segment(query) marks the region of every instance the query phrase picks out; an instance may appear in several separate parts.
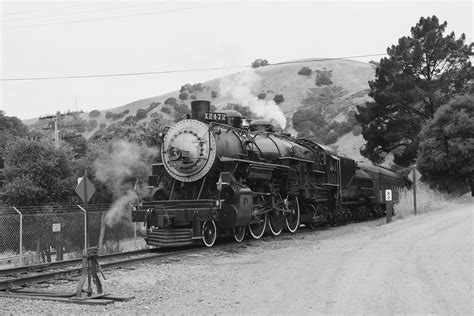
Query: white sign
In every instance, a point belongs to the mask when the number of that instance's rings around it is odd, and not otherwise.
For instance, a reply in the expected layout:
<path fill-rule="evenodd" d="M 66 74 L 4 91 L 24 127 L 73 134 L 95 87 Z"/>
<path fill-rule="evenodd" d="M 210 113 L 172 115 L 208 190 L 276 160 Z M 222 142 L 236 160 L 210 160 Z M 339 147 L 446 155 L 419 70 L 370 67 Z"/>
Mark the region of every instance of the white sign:
<path fill-rule="evenodd" d="M 52 226 L 52 231 L 55 232 L 60 232 L 61 230 L 61 223 L 53 223 Z"/>
<path fill-rule="evenodd" d="M 388 189 L 386 190 L 385 191 L 385 201 L 392 201 L 392 190 Z"/>

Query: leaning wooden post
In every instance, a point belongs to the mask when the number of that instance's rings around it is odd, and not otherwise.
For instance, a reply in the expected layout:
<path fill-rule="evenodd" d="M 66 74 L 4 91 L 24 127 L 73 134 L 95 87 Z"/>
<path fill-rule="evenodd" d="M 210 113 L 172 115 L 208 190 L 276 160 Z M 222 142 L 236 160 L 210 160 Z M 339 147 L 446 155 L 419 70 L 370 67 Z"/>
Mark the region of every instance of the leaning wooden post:
<path fill-rule="evenodd" d="M 416 187 L 416 165 L 414 165 L 413 168 L 413 189 L 414 207 L 414 215 L 417 215 L 417 210 Z"/>
<path fill-rule="evenodd" d="M 23 249 L 22 251 L 23 245 L 23 216 L 21 212 L 15 207 L 13 205 L 13 208 L 19 215 L 20 216 L 19 231 L 20 236 L 18 237 L 20 238 L 19 243 L 19 249 L 20 263 L 20 267 L 23 266 Z"/>

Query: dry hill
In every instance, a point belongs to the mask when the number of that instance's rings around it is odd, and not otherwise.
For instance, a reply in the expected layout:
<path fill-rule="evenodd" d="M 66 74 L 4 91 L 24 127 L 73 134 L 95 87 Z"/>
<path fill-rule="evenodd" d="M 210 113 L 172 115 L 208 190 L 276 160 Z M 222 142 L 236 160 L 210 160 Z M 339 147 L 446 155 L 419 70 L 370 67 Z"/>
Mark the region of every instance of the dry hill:
<path fill-rule="evenodd" d="M 314 136 L 320 141 L 333 146 L 341 153 L 359 160 L 361 159 L 358 149 L 363 142 L 361 136 L 352 135 L 354 123 L 343 123 L 351 120 L 349 111 L 354 111 L 356 106 L 368 101 L 368 81 L 374 78 L 375 68 L 373 64 L 347 60 L 336 60 L 306 61 L 302 60 L 291 64 L 273 65 L 247 70 L 227 76 L 198 84 L 189 84 L 185 83 L 175 91 L 162 95 L 140 100 L 111 109 L 81 114 L 76 120 L 87 123 L 87 127 L 79 130 L 85 137 L 89 137 L 99 130 L 126 120 L 130 121 L 171 120 L 184 108 L 190 104 L 191 99 L 207 99 L 219 109 L 231 103 L 247 106 L 258 115 L 278 122 L 292 133 L 301 132 L 306 136 Z M 282 95 L 284 100 L 277 105 L 273 100 L 276 95 Z M 316 115 L 318 119 L 310 119 L 311 115 Z M 174 98 L 178 101 L 174 104 L 170 98 Z M 355 127 L 354 134 L 360 133 Z M 293 125 L 293 114 L 295 118 Z"/>

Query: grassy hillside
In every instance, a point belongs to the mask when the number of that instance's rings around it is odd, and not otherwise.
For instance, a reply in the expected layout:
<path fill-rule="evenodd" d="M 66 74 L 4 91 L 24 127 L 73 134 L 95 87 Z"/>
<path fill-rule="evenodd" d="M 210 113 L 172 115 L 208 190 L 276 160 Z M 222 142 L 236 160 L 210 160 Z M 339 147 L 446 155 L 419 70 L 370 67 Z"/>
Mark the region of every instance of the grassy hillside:
<path fill-rule="evenodd" d="M 374 78 L 375 68 L 373 64 L 347 60 L 320 60 L 281 65 L 272 65 L 260 68 L 247 70 L 224 77 L 205 82 L 200 85 L 188 85 L 169 93 L 140 100 L 111 109 L 80 114 L 72 122 L 82 122 L 86 128 L 75 128 L 87 138 L 101 129 L 105 129 L 113 124 L 148 122 L 152 120 L 171 121 L 190 105 L 191 99 L 207 99 L 219 109 L 230 103 L 236 103 L 247 107 L 258 115 L 278 122 L 295 135 L 299 130 L 301 136 L 312 137 L 323 143 L 336 145 L 341 153 L 351 156 L 358 153 L 358 148 L 352 148 L 364 142 L 361 136 L 354 136 L 351 132 L 354 123 L 349 111 L 354 111 L 356 106 L 368 101 L 368 81 Z M 281 95 L 285 100 L 277 105 L 273 100 L 276 95 Z M 164 104 L 170 98 L 176 98 L 177 104 Z M 27 123 L 38 125 L 38 122 L 31 121 Z M 308 119 L 313 114 L 317 119 Z M 183 100 L 179 99 L 181 88 L 182 96 Z M 295 115 L 295 124 L 293 124 L 293 115 Z M 305 67 L 305 71 L 300 71 Z"/>

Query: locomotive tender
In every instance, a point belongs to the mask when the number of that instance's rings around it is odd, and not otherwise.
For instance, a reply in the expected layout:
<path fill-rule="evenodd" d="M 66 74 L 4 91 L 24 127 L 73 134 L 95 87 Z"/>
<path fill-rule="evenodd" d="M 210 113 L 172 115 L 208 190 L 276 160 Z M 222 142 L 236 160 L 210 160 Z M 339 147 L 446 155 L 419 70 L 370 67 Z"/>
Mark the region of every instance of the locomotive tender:
<path fill-rule="evenodd" d="M 397 189 L 405 186 L 405 178 L 380 166 L 358 165 L 350 158 L 338 156 L 332 149 L 309 140 L 293 138 L 286 134 L 274 132 L 272 125 L 266 121 L 256 120 L 247 124 L 238 112 L 232 110 L 220 113 L 210 112 L 210 101 L 192 101 L 191 106 L 192 116 L 176 123 L 167 130 L 162 137 L 161 162 L 153 164 L 149 184 L 154 187 L 153 200 L 143 202 L 132 209 L 132 221 L 145 223 L 147 244 L 160 247 L 188 245 L 202 243 L 211 248 L 219 235 L 232 234 L 236 242 L 242 242 L 247 232 L 257 240 L 267 231 L 278 236 L 284 228 L 293 233 L 303 224 L 312 228 L 325 223 L 336 224 L 351 220 L 362 220 L 370 216 L 383 216 L 385 206 L 382 193 L 387 189 L 393 189 L 395 201 L 397 197 Z"/>

